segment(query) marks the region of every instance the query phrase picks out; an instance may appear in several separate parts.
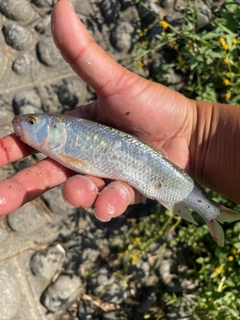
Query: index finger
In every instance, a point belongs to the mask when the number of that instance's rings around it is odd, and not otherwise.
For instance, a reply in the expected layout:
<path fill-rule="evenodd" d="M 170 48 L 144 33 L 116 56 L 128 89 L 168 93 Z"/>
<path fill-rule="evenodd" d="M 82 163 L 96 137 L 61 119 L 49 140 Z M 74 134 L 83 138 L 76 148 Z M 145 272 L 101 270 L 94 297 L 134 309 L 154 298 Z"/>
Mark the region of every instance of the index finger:
<path fill-rule="evenodd" d="M 14 133 L 0 138 L 0 167 L 4 166 L 10 162 L 16 161 L 22 158 L 32 154 L 36 151 L 31 147 L 22 142 Z"/>
<path fill-rule="evenodd" d="M 70 176 L 74 173 L 51 159 L 47 158 L 38 163 L 19 172 L 12 177 L 6 180 L 0 181 L 0 215 L 8 214 L 22 206 L 25 203 L 37 197 L 46 191 L 64 182 Z M 37 151 L 24 143 L 14 134 L 10 134 L 10 135 L 0 138 L 0 167 L 1 167 L 9 163 L 23 158 L 36 152 Z"/>
<path fill-rule="evenodd" d="M 38 163 L 24 169 L 8 179 L 0 181 L 0 215 L 4 215 L 8 214 L 22 206 L 25 203 L 39 196 L 44 192 L 62 183 L 67 180 L 67 178 L 74 174 L 70 169 L 64 167 L 52 159 L 46 158 Z M 20 159 L 36 152 L 35 150 L 22 142 L 13 134 L 0 138 L 0 166 L 3 166 L 9 163 Z"/>

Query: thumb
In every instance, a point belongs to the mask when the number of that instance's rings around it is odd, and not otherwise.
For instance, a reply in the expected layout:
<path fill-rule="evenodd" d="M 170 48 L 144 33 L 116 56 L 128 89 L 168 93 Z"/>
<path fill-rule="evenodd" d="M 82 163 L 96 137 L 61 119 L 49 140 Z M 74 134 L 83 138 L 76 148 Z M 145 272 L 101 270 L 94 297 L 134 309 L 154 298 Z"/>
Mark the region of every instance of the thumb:
<path fill-rule="evenodd" d="M 119 81 L 124 77 L 132 73 L 120 65 L 115 61 L 96 43 L 78 17 L 71 4 L 68 0 L 59 0 L 53 9 L 51 21 L 52 29 L 52 34 L 56 45 L 59 49 L 64 58 L 78 75 L 99 94 L 110 95 L 116 86 L 119 88 Z M 122 83 L 124 84 L 124 78 Z"/>

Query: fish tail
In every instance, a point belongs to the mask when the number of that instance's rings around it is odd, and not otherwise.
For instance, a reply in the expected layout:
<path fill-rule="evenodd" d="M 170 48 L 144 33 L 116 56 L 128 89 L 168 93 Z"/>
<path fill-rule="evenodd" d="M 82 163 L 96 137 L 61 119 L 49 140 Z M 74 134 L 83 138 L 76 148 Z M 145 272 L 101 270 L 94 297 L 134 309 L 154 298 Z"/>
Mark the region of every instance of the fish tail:
<path fill-rule="evenodd" d="M 217 242 L 219 246 L 224 246 L 224 233 L 222 228 L 218 222 L 222 223 L 227 222 L 232 222 L 240 220 L 240 214 L 237 212 L 233 210 L 227 208 L 223 206 L 220 206 L 220 214 L 217 218 L 215 221 L 215 219 L 211 221 L 205 220 L 213 239 Z"/>
<path fill-rule="evenodd" d="M 227 208 L 223 206 L 220 206 L 220 214 L 217 219 L 217 221 L 221 223 L 228 222 L 232 222 L 240 220 L 240 213 L 237 212 L 233 210 Z"/>

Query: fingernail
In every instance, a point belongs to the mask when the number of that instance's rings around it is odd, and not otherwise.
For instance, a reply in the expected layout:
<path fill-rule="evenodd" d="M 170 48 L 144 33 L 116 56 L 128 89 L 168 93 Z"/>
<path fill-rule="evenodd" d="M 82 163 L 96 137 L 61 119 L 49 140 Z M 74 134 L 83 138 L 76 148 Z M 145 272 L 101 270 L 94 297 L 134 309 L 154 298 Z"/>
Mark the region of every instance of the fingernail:
<path fill-rule="evenodd" d="M 96 214 L 94 210 L 95 217 L 100 221 L 103 222 L 108 222 L 112 219 L 110 218 L 105 218 L 107 219 L 99 218 Z"/>

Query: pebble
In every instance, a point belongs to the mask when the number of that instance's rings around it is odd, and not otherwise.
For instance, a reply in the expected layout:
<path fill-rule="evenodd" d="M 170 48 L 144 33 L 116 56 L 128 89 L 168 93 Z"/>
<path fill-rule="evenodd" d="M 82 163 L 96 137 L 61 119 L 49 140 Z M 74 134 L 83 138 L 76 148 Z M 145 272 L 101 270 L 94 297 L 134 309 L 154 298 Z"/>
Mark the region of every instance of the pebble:
<path fill-rule="evenodd" d="M 200 29 L 205 27 L 209 24 L 212 17 L 212 15 L 211 11 L 207 5 L 201 1 L 198 1 L 196 4 L 196 8 L 199 12 L 198 11 L 197 24 L 197 29 Z"/>
<path fill-rule="evenodd" d="M 34 71 L 35 64 L 35 60 L 33 56 L 30 53 L 26 52 L 22 54 L 21 54 L 17 57 L 13 63 L 12 67 L 15 72 L 20 75 L 26 75 Z"/>
<path fill-rule="evenodd" d="M 44 306 L 51 312 L 55 314 L 59 314 L 67 310 L 67 309 L 77 298 L 80 292 L 79 291 L 81 287 L 82 283 L 79 277 L 75 275 L 69 276 L 71 275 L 60 275 L 56 281 L 52 284 L 48 286 L 48 287 L 43 293 L 41 300 Z"/>
<path fill-rule="evenodd" d="M 160 1 L 160 4 L 162 8 L 166 9 L 170 10 L 168 9 L 172 10 L 175 4 L 176 0 L 164 0 Z"/>
<path fill-rule="evenodd" d="M 17 23 L 12 21 L 7 21 L 3 27 L 3 31 L 5 38 L 6 43 L 16 50 L 25 50 L 29 49 L 34 45 L 33 36 L 31 32 L 26 28 L 21 26 Z"/>
<path fill-rule="evenodd" d="M 58 271 L 61 269 L 63 261 L 64 261 L 65 253 L 64 249 L 58 244 L 56 246 L 50 247 L 49 247 L 45 250 L 39 251 L 32 256 L 31 260 L 30 265 L 32 272 L 35 276 L 38 276 L 46 278 L 48 280 L 52 278 L 56 273 Z"/>
<path fill-rule="evenodd" d="M 112 30 L 110 36 L 110 41 L 113 47 L 120 52 L 128 53 L 132 50 L 137 38 L 137 35 L 136 30 L 132 23 L 122 21 L 117 24 Z"/>
<path fill-rule="evenodd" d="M 93 320 L 93 314 L 94 312 L 93 307 L 93 303 L 92 305 L 91 301 L 81 301 L 79 302 L 78 311 L 78 317 L 82 320 Z"/>
<path fill-rule="evenodd" d="M 51 32 L 51 24 L 50 26 L 51 20 L 51 15 L 49 14 L 42 18 L 40 22 L 35 26 L 35 30 L 39 33 L 42 34 L 46 33 L 44 34 L 50 34 Z"/>
<path fill-rule="evenodd" d="M 144 291 L 144 296 L 143 296 L 141 301 L 140 301 L 138 306 L 136 307 L 136 311 L 141 314 L 143 314 L 149 310 L 156 302 L 157 301 L 157 297 L 156 290 L 152 288 L 149 291 L 149 289 Z"/>
<path fill-rule="evenodd" d="M 150 42 L 155 43 L 160 42 L 160 40 L 155 36 L 157 35 L 161 35 L 162 29 L 163 28 L 159 25 L 156 25 L 154 26 L 148 30 L 147 35 L 148 39 Z"/>
<path fill-rule="evenodd" d="M 139 15 L 142 29 L 147 28 L 154 22 L 156 21 L 156 18 L 155 13 L 158 17 L 158 8 L 154 3 L 153 1 L 148 0 L 144 0 L 142 1 L 143 5 L 142 6 L 140 2 L 137 6 Z"/>
<path fill-rule="evenodd" d="M 122 315 L 117 313 L 118 312 L 107 312 L 103 314 L 102 319 L 103 320 L 128 320 L 128 318 Z"/>
<path fill-rule="evenodd" d="M 99 5 L 100 11 L 104 19 L 105 23 L 109 24 L 109 23 L 113 22 L 116 16 L 117 11 L 117 7 L 116 0 L 102 0 Z"/>
<path fill-rule="evenodd" d="M 59 87 L 57 92 L 58 98 L 61 103 L 61 104 L 69 106 L 71 108 L 75 108 L 78 104 L 84 100 L 86 90 L 86 86 L 84 82 L 79 80 L 74 80 L 70 81 L 67 81 Z"/>
<path fill-rule="evenodd" d="M 182 28 L 183 18 L 183 14 L 180 12 L 174 11 L 170 13 L 169 13 L 165 16 L 165 20 L 175 28 L 178 30 L 180 30 Z"/>
<path fill-rule="evenodd" d="M 40 61 L 44 64 L 49 67 L 53 67 L 57 66 L 63 62 L 64 61 L 58 50 L 55 45 L 53 40 L 52 37 L 45 37 L 40 40 L 37 45 L 37 53 Z"/>
<path fill-rule="evenodd" d="M 39 96 L 34 89 L 29 91 L 26 91 L 20 92 L 17 94 L 15 96 L 13 100 L 13 105 L 14 111 L 16 115 L 20 114 L 29 113 L 39 112 L 41 108 L 41 100 Z"/>
<path fill-rule="evenodd" d="M 67 212 L 68 214 L 69 215 L 74 214 L 76 210 L 76 209 L 65 202 L 62 196 L 62 190 L 61 186 L 58 186 L 53 189 L 46 192 L 42 195 L 42 197 L 50 210 L 52 211 L 50 212 L 56 213 L 59 217 L 59 215 L 65 217 Z"/>
<path fill-rule="evenodd" d="M 9 226 L 12 230 L 16 231 L 16 232 L 24 234 L 24 236 L 31 234 L 35 232 L 35 230 L 38 230 L 40 226 L 46 224 L 47 220 L 47 218 L 43 213 L 41 209 L 32 201 L 24 205 L 24 206 L 17 210 L 13 212 L 7 217 Z"/>
<path fill-rule="evenodd" d="M 0 12 L 8 18 L 13 20 L 20 21 L 26 21 L 30 20 L 33 16 L 34 14 L 34 10 L 33 8 L 27 0 L 1 0 L 0 3 Z"/>
<path fill-rule="evenodd" d="M 52 7 L 56 4 L 57 0 L 32 0 L 33 3 L 38 7 Z"/>

